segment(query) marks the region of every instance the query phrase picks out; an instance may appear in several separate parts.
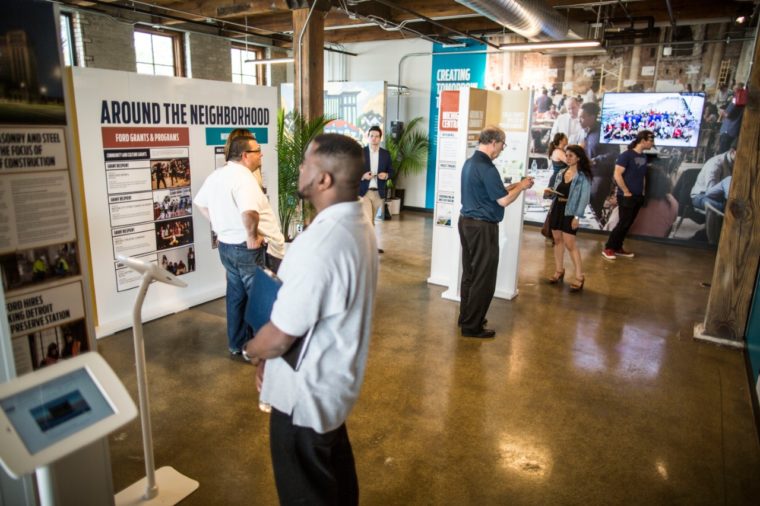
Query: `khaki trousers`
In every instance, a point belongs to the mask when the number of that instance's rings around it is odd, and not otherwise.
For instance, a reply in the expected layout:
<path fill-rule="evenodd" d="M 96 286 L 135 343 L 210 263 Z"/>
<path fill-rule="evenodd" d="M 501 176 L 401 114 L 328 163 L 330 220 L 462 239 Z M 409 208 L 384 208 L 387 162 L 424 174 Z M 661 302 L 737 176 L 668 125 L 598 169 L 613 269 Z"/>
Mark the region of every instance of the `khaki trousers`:
<path fill-rule="evenodd" d="M 374 220 L 377 214 L 377 212 L 383 205 L 383 200 L 380 196 L 378 191 L 368 190 L 366 194 L 362 198 L 362 204 L 365 215 L 370 222 L 374 227 Z"/>

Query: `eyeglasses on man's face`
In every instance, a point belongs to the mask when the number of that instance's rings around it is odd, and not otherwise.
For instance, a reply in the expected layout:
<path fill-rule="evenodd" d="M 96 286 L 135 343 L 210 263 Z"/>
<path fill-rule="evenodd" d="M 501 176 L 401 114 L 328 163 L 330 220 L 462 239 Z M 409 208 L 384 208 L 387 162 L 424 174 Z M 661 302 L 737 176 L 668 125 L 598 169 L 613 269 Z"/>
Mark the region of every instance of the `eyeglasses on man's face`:
<path fill-rule="evenodd" d="M 261 148 L 256 148 L 258 149 L 249 150 L 245 150 L 246 153 L 259 153 L 261 152 Z"/>

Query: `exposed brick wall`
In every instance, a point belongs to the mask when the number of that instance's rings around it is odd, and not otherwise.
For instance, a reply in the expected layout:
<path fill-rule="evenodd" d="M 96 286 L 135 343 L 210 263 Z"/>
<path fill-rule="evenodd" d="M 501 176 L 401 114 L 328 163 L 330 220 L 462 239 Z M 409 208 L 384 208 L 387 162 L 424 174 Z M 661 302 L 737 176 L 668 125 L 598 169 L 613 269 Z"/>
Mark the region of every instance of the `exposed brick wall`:
<path fill-rule="evenodd" d="M 190 65 L 193 78 L 225 81 L 229 82 L 232 78 L 231 59 L 231 42 L 222 38 L 209 35 L 190 33 L 186 40 L 189 45 Z"/>
<path fill-rule="evenodd" d="M 136 68 L 133 32 L 133 26 L 128 23 L 121 22 L 107 16 L 80 11 L 80 19 L 85 58 L 85 63 L 87 67 L 135 72 Z"/>

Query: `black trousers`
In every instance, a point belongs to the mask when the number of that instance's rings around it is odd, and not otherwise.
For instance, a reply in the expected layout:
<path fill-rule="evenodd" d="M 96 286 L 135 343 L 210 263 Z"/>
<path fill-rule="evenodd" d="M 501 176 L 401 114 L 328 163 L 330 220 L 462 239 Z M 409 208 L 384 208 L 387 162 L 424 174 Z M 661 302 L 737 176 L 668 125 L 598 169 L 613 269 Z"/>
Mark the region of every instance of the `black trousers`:
<path fill-rule="evenodd" d="M 611 233 L 605 246 L 606 249 L 618 250 L 622 248 L 623 242 L 639 211 L 643 204 L 644 200 L 644 196 L 633 196 L 629 197 L 618 197 L 618 203 L 619 221 Z"/>
<path fill-rule="evenodd" d="M 460 310 L 459 321 L 463 332 L 479 332 L 483 327 L 483 323 L 495 291 L 499 257 L 498 232 L 498 224 L 473 219 L 465 217 L 460 217 L 458 224 L 459 235 L 462 248 L 462 260 L 463 270 L 460 289 Z"/>
<path fill-rule="evenodd" d="M 353 506 L 358 505 L 358 483 L 352 450 L 345 424 L 328 433 L 320 434 L 312 429 L 293 425 L 291 416 L 273 409 L 270 418 L 270 448 L 278 496 L 281 505 L 303 505 L 316 506 L 339 505 Z"/>

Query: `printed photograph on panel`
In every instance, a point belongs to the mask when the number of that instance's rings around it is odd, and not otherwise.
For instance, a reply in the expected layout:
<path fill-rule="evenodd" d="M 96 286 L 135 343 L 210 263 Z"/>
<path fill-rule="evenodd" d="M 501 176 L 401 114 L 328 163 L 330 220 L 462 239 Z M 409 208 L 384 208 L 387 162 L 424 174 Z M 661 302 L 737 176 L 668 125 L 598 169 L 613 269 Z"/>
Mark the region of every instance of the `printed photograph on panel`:
<path fill-rule="evenodd" d="M 19 375 L 54 364 L 61 360 L 67 359 L 89 351 L 85 320 L 79 320 L 14 338 L 13 341 L 16 371 Z"/>
<path fill-rule="evenodd" d="M 3 4 L 3 14 L 0 18 L 0 123 L 11 124 L 66 124 L 66 118 L 64 108 L 63 93 L 56 26 L 57 19 L 54 15 L 53 4 L 23 0 L 5 0 Z"/>
<path fill-rule="evenodd" d="M 164 269 L 175 275 L 182 275 L 195 271 L 195 253 L 194 248 L 191 244 L 190 246 L 183 247 L 165 251 L 161 255 L 160 266 Z"/>
<path fill-rule="evenodd" d="M 189 158 L 176 158 L 165 160 L 151 160 L 151 184 L 153 190 L 162 189 L 184 187 L 189 187 L 191 182 L 190 179 L 190 167 Z"/>
<path fill-rule="evenodd" d="M 175 188 L 164 190 L 157 190 L 153 192 L 153 204 L 154 220 L 159 221 L 188 216 L 192 214 L 192 198 L 190 186 L 181 188 Z"/>
<path fill-rule="evenodd" d="M 0 269 L 2 273 L 3 288 L 6 292 L 12 290 L 52 280 L 81 274 L 77 258 L 75 242 L 69 242 L 13 252 L 0 256 Z"/>
<path fill-rule="evenodd" d="M 163 250 L 193 243 L 193 230 L 191 218 L 180 218 L 180 219 L 158 222 L 155 224 L 156 236 L 156 242 L 157 250 Z"/>

